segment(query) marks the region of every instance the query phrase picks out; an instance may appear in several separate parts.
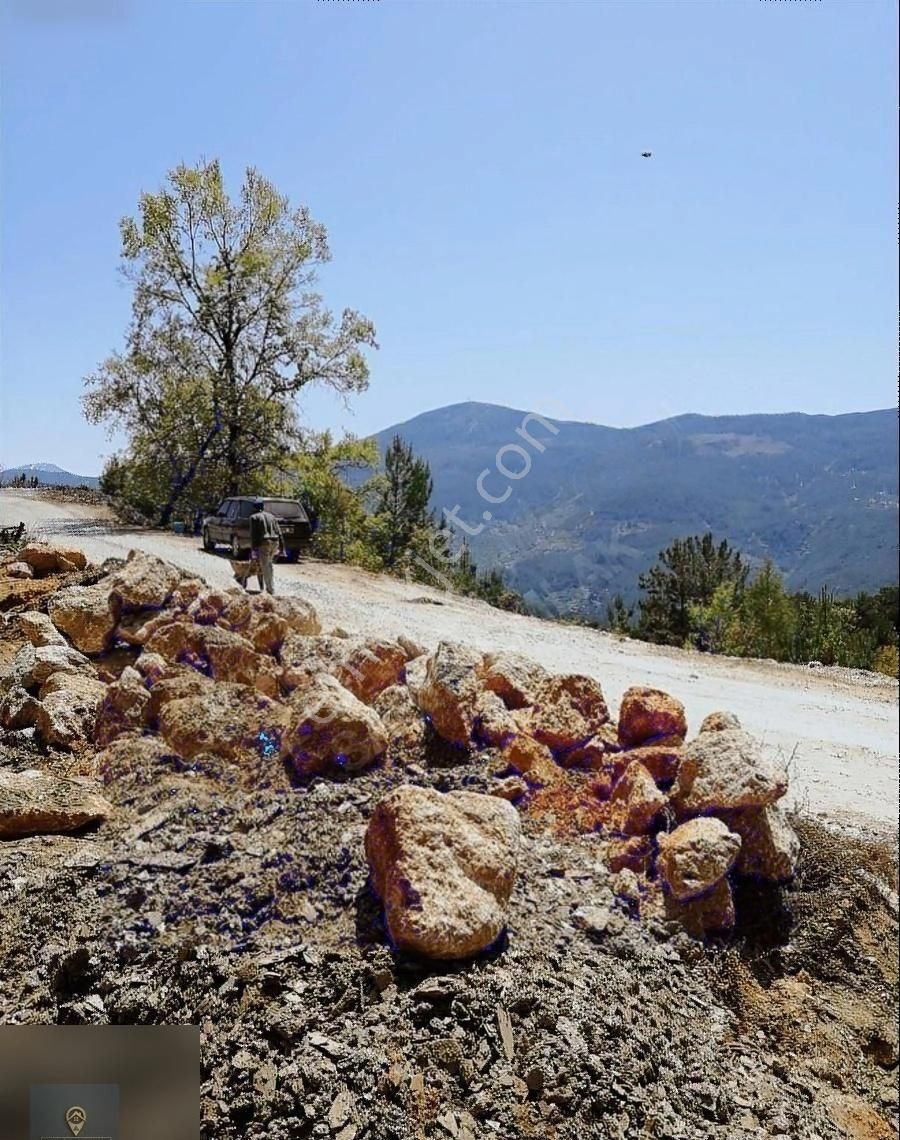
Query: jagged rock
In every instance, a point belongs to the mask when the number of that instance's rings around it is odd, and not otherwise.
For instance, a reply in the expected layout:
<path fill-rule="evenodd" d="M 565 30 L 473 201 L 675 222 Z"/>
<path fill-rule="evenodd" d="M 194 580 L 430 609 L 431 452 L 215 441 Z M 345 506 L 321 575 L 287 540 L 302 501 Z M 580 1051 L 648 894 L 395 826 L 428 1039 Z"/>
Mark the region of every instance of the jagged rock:
<path fill-rule="evenodd" d="M 67 645 L 65 639 L 56 628 L 48 615 L 38 611 L 27 611 L 18 615 L 17 620 L 18 628 L 31 644 L 36 647 L 40 647 L 52 645 Z"/>
<path fill-rule="evenodd" d="M 735 869 L 738 873 L 771 882 L 786 882 L 794 876 L 800 852 L 800 842 L 780 804 L 772 804 L 766 808 L 726 814 L 725 821 L 730 829 L 740 836 L 742 842 Z"/>
<path fill-rule="evenodd" d="M 439 959 L 464 959 L 489 947 L 505 927 L 505 910 L 515 881 L 520 833 L 518 813 L 509 803 L 495 797 L 466 792 L 442 793 L 406 784 L 394 790 L 378 804 L 366 831 L 365 846 L 375 891 L 384 903 L 386 924 L 392 940 L 400 949 Z"/>
<path fill-rule="evenodd" d="M 488 794 L 504 799 L 512 803 L 516 802 L 529 792 L 529 784 L 519 776 L 511 776 L 502 779 L 490 787 Z"/>
<path fill-rule="evenodd" d="M 0 693 L 4 693 L 16 688 L 26 689 L 33 687 L 35 683 L 32 678 L 32 671 L 34 667 L 36 658 L 36 650 L 30 643 L 23 646 L 18 650 L 4 675 L 0 677 Z"/>
<path fill-rule="evenodd" d="M 109 591 L 123 613 L 141 610 L 160 610 L 166 605 L 183 577 L 182 571 L 177 567 L 143 551 L 132 549 L 128 555 L 125 564 L 109 578 Z"/>
<path fill-rule="evenodd" d="M 174 608 L 186 610 L 197 597 L 204 591 L 209 588 L 204 580 L 197 578 L 182 578 L 179 583 L 170 600 L 170 605 Z"/>
<path fill-rule="evenodd" d="M 143 677 L 133 667 L 125 667 L 118 679 L 107 687 L 99 709 L 95 729 L 95 742 L 102 746 L 109 744 L 112 740 L 126 732 L 142 730 L 148 723 L 151 698 Z"/>
<path fill-rule="evenodd" d="M 348 640 L 330 635 L 304 635 L 291 631 L 286 637 L 281 647 L 282 682 L 287 691 L 305 687 L 318 675 L 324 673 L 334 675 L 348 654 Z"/>
<path fill-rule="evenodd" d="M 35 723 L 37 712 L 40 706 L 38 700 L 21 687 L 17 685 L 9 689 L 0 700 L 0 727 L 11 730 L 15 730 L 32 727 Z"/>
<path fill-rule="evenodd" d="M 400 682 L 404 678 L 407 656 L 399 642 L 384 639 L 370 638 L 360 644 L 349 643 L 349 650 L 335 671 L 335 676 L 340 683 L 363 702 L 369 705 L 385 689 Z"/>
<path fill-rule="evenodd" d="M 273 760 L 279 755 L 282 734 L 289 711 L 281 704 L 271 700 L 250 686 L 220 681 L 198 695 L 171 700 L 164 704 L 159 713 L 159 730 L 166 742 L 181 756 L 188 759 L 204 753 L 240 760 L 258 759 Z"/>
<path fill-rule="evenodd" d="M 639 875 L 645 875 L 652 862 L 654 851 L 653 841 L 651 837 L 646 835 L 637 835 L 626 838 L 610 840 L 606 847 L 606 860 L 612 873 L 617 873 L 624 869 L 628 869 Z"/>
<path fill-rule="evenodd" d="M 729 730 L 741 728 L 740 720 L 734 715 L 728 712 L 721 711 L 717 711 L 707 715 L 704 719 L 700 726 L 699 733 Z"/>
<path fill-rule="evenodd" d="M 19 557 L 39 574 L 53 573 L 59 570 L 84 569 L 88 563 L 82 551 L 68 546 L 34 541 L 26 544 L 19 552 Z"/>
<path fill-rule="evenodd" d="M 425 682 L 427 675 L 428 654 L 408 659 L 406 670 L 406 685 L 415 701 L 419 691 Z"/>
<path fill-rule="evenodd" d="M 33 567 L 26 562 L 20 561 L 14 561 L 7 564 L 5 568 L 5 573 L 8 578 L 19 579 L 32 579 L 36 576 Z"/>
<path fill-rule="evenodd" d="M 179 611 L 168 609 L 158 612 L 137 611 L 126 614 L 120 617 L 115 632 L 115 638 L 131 645 L 144 646 L 151 638 L 156 631 L 168 625 L 179 617 Z"/>
<path fill-rule="evenodd" d="M 197 625 L 184 618 L 168 623 L 156 630 L 146 643 L 145 648 L 148 653 L 157 653 L 169 662 L 187 665 L 219 681 L 251 685 L 270 696 L 278 696 L 280 669 L 273 660 L 255 652 L 251 644 L 246 638 L 215 625 Z"/>
<path fill-rule="evenodd" d="M 639 686 L 628 688 L 623 696 L 619 710 L 618 733 L 620 742 L 627 747 L 633 747 L 667 738 L 677 737 L 683 739 L 687 731 L 685 711 L 682 703 L 661 690 Z"/>
<path fill-rule="evenodd" d="M 531 734 L 557 754 L 584 747 L 591 738 L 595 737 L 609 720 L 608 709 L 600 686 L 593 678 L 575 674 L 552 676 L 539 687 L 535 704 L 531 712 Z"/>
<path fill-rule="evenodd" d="M 404 650 L 407 660 L 410 661 L 421 656 L 427 655 L 428 649 L 404 635 L 400 635 L 397 639 L 398 642 Z"/>
<path fill-rule="evenodd" d="M 146 677 L 149 682 L 149 701 L 146 711 L 147 724 L 152 724 L 158 720 L 161 711 L 165 705 L 171 701 L 204 695 L 213 688 L 214 682 L 204 674 L 188 667 L 180 667 L 177 672 L 169 672 L 155 680 Z"/>
<path fill-rule="evenodd" d="M 94 678 L 85 675 L 60 673 L 51 675 L 42 687 L 40 704 L 35 716 L 35 729 L 45 743 L 70 749 L 93 738 L 98 709 L 105 693 L 106 686 Z"/>
<path fill-rule="evenodd" d="M 557 784 L 563 780 L 564 775 L 556 763 L 549 748 L 524 734 L 520 734 L 503 748 L 501 755 L 503 761 L 516 772 L 524 775 L 531 786 L 542 787 Z"/>
<path fill-rule="evenodd" d="M 145 650 L 139 655 L 134 664 L 135 668 L 144 679 L 148 681 L 151 685 L 164 676 L 170 675 L 172 667 L 160 654 L 150 653 Z"/>
<path fill-rule="evenodd" d="M 253 596 L 252 603 L 254 610 L 259 613 L 274 613 L 286 620 L 291 631 L 302 635 L 313 636 L 321 634 L 321 623 L 314 607 L 304 599 L 296 595 L 284 595 L 274 596 L 265 593 Z"/>
<path fill-rule="evenodd" d="M 381 719 L 390 740 L 393 744 L 411 748 L 421 746 L 424 741 L 426 733 L 426 724 L 422 714 L 415 704 L 407 687 L 397 684 L 383 690 L 376 698 L 372 706 Z"/>
<path fill-rule="evenodd" d="M 96 677 L 95 665 L 82 653 L 67 645 L 48 645 L 37 647 L 33 652 L 33 662 L 25 677 L 26 687 L 40 686 L 53 674 L 83 675 L 90 677 Z"/>
<path fill-rule="evenodd" d="M 674 898 L 682 902 L 705 894 L 726 875 L 734 864 L 741 848 L 741 837 L 731 831 L 723 821 L 712 817 L 701 817 L 680 825 L 672 833 L 658 835 L 657 870 L 664 885 Z"/>
<path fill-rule="evenodd" d="M 550 676 L 543 667 L 523 655 L 506 651 L 487 654 L 483 659 L 482 676 L 485 688 L 497 694 L 509 709 L 517 709 L 536 704 L 540 687 L 549 680 Z"/>
<path fill-rule="evenodd" d="M 261 612 L 253 611 L 247 624 L 239 629 L 241 633 L 248 639 L 258 653 L 276 656 L 280 654 L 284 642 L 290 632 L 290 627 L 286 619 L 277 613 Z"/>
<path fill-rule="evenodd" d="M 669 893 L 664 893 L 664 902 L 665 914 L 668 919 L 678 921 L 689 934 L 696 938 L 704 938 L 709 936 L 727 933 L 733 929 L 735 922 L 735 913 L 731 886 L 727 878 L 722 878 L 707 894 L 681 902 Z"/>
<path fill-rule="evenodd" d="M 456 643 L 442 641 L 427 660 L 425 680 L 413 692 L 413 696 L 419 706 L 428 717 L 436 733 L 452 744 L 465 747 L 470 743 L 477 714 L 477 704 L 481 686 L 479 671 L 483 656 L 469 647 Z"/>
<path fill-rule="evenodd" d="M 606 824 L 609 829 L 624 835 L 642 835 L 650 831 L 657 817 L 667 804 L 667 797 L 657 787 L 653 778 L 640 761 L 632 761 L 613 789 L 607 805 Z"/>
<path fill-rule="evenodd" d="M 673 737 L 653 744 L 648 744 L 629 749 L 619 755 L 627 761 L 639 760 L 650 773 L 658 784 L 671 784 L 677 774 L 683 751 L 683 740 L 679 737 Z"/>
<path fill-rule="evenodd" d="M 53 624 L 66 635 L 75 647 L 85 653 L 99 654 L 110 645 L 117 622 L 118 614 L 107 587 L 102 581 L 91 586 L 71 586 L 57 592 L 48 602 L 48 611 Z"/>
<path fill-rule="evenodd" d="M 106 818 L 113 809 L 91 782 L 78 779 L 64 779 L 36 770 L 27 770 L 19 773 L 0 771 L 0 837 L 9 838 L 73 831 Z"/>
<path fill-rule="evenodd" d="M 149 784 L 161 774 L 167 774 L 182 761 L 177 752 L 158 736 L 141 735 L 133 732 L 122 734 L 94 756 L 94 766 L 97 774 L 107 784 L 118 783 L 127 779 L 137 779 L 138 783 Z"/>
<path fill-rule="evenodd" d="M 187 607 L 187 615 L 196 623 L 202 625 L 219 625 L 233 632 L 243 632 L 249 625 L 252 617 L 259 615 L 259 611 L 254 608 L 250 597 L 241 589 L 216 589 L 204 588 Z"/>
<path fill-rule="evenodd" d="M 611 724 L 604 724 L 596 734 L 583 744 L 558 755 L 559 762 L 568 768 L 578 768 L 590 771 L 608 771 L 617 770 L 616 780 L 627 764 L 621 761 L 621 748 L 618 743 L 616 727 Z M 612 758 L 619 757 L 618 761 Z"/>
<path fill-rule="evenodd" d="M 294 693 L 289 700 L 289 721 L 282 738 L 282 755 L 289 759 L 300 774 L 307 775 L 331 766 L 356 770 L 369 765 L 385 752 L 388 744 L 388 735 L 377 713 L 357 698 L 329 674 L 316 677 L 307 687 Z"/>
<path fill-rule="evenodd" d="M 497 693 L 489 690 L 484 690 L 476 696 L 474 734 L 478 742 L 497 747 L 502 747 L 517 737 L 519 733 L 519 726 L 511 716 L 505 703 Z"/>
<path fill-rule="evenodd" d="M 787 789 L 787 774 L 781 765 L 766 758 L 758 742 L 742 729 L 720 729 L 705 732 L 685 746 L 672 794 L 673 805 L 680 814 L 686 816 L 710 812 L 764 807 L 782 797 Z"/>

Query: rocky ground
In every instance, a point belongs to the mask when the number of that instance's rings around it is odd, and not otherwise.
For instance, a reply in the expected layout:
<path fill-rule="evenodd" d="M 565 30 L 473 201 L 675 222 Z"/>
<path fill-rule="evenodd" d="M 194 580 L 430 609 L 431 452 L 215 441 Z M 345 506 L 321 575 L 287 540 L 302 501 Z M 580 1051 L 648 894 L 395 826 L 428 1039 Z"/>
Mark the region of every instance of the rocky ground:
<path fill-rule="evenodd" d="M 90 776 L 107 806 L 81 805 L 107 818 L 58 835 L 44 819 L 38 832 L 0 840 L 0 1018 L 12 1023 L 197 1023 L 203 1027 L 203 1132 L 212 1139 L 515 1137 L 887 1137 L 896 1135 L 897 879 L 892 851 L 794 818 L 801 845 L 795 876 L 785 885 L 734 876 L 736 928 L 724 938 L 699 940 L 610 869 L 610 839 L 586 796 L 603 767 L 536 781 L 510 775 L 495 747 L 455 747 L 426 723 L 391 735 L 386 754 L 353 770 L 270 748 L 194 750 L 183 722 L 170 716 L 162 744 L 101 712 L 108 745 L 77 737 L 86 722 L 55 706 L 46 679 L 31 698 L 54 714 L 34 727 L 8 728 L 0 741 L 0 771 L 10 789 L 26 770 L 62 780 Z M 364 839 L 376 806 L 394 789 L 408 786 L 498 794 L 517 799 L 522 836 L 502 937 L 471 959 L 439 962 L 398 950 L 385 927 L 382 903 L 373 891 Z M 135 640 L 91 657 L 91 684 L 108 685 L 150 651 L 173 643 L 119 614 L 112 620 Z M 60 608 L 58 589 L 104 580 L 104 572 L 54 567 L 6 612 L 47 610 L 63 625 L 76 607 Z M 19 622 L 8 621 L 0 639 L 0 674 L 21 656 L 25 640 Z M 301 663 L 281 653 L 280 686 L 307 692 Z M 74 812 L 81 785 L 65 784 L 62 811 Z M 70 629 L 86 645 L 98 629 L 86 621 Z M 51 636 L 43 620 L 31 619 L 34 638 Z M 390 708 L 376 697 L 373 704 L 391 725 Z M 436 717 L 445 738 L 456 729 Z M 260 703 L 270 682 L 259 674 Z M 169 705 L 195 699 L 170 693 Z"/>

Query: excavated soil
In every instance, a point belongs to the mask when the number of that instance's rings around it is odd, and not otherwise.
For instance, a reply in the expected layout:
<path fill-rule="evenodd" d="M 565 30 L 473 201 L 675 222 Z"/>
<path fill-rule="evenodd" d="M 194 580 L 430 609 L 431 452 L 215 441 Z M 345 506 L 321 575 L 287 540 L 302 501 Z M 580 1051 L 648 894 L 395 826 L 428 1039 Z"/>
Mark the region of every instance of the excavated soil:
<path fill-rule="evenodd" d="M 7 1023 L 124 1024 L 193 1023 L 203 1026 L 203 1136 L 220 1140 L 511 1138 L 765 1137 L 875 1140 L 896 1135 L 897 881 L 892 852 L 799 819 L 804 852 L 796 881 L 784 891 L 744 885 L 738 892 L 739 933 L 729 942 L 704 947 L 667 922 L 637 917 L 626 900 L 615 898 L 599 835 L 574 829 L 564 792 L 537 800 L 523 814 L 524 839 L 506 935 L 488 954 L 471 963 L 441 964 L 412 960 L 392 951 L 368 880 L 362 837 L 375 802 L 399 782 L 487 791 L 496 783 L 490 761 L 432 743 L 412 754 L 393 750 L 385 763 L 358 776 L 298 784 L 275 759 L 241 767 L 210 759 L 108 765 L 102 775 L 117 812 L 106 824 L 79 834 L 0 842 L 0 1019 Z M 92 751 L 76 756 L 42 750 L 27 733 L 8 733 L 0 748 L 0 767 L 88 773 L 94 768 Z M 574 912 L 585 904 L 609 911 L 586 932 Z"/>

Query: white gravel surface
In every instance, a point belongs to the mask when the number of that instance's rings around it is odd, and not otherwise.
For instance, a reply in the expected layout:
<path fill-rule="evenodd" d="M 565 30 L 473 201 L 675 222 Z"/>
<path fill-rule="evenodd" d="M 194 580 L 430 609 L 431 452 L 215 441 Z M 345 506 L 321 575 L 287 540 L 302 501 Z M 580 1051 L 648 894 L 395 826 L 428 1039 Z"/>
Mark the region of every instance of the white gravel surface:
<path fill-rule="evenodd" d="M 887 834 L 896 828 L 898 813 L 898 684 L 873 674 L 718 657 L 646 645 L 600 632 L 505 613 L 478 602 L 343 566 L 310 561 L 276 567 L 276 589 L 303 595 L 316 605 L 325 626 L 388 636 L 404 634 L 430 648 L 442 639 L 466 641 L 482 650 L 509 649 L 527 654 L 552 670 L 586 673 L 599 679 L 612 707 L 631 684 L 645 684 L 665 689 L 683 701 L 694 728 L 707 713 L 721 708 L 734 712 L 751 732 L 790 762 L 792 802 L 855 829 Z M 71 540 L 93 561 L 125 556 L 133 546 L 157 554 L 220 586 L 234 584 L 227 558 L 203 553 L 196 538 L 116 526 L 101 508 L 54 502 L 27 491 L 1 490 L 0 526 L 24 521 L 34 535 Z"/>

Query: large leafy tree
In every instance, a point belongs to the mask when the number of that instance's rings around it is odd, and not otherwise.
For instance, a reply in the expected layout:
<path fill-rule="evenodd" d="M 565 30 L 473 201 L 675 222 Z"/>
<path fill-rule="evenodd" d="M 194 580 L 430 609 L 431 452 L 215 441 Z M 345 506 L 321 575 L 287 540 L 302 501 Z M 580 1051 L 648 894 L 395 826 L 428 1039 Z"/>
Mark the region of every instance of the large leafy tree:
<path fill-rule="evenodd" d="M 640 577 L 639 584 L 645 595 L 640 602 L 639 633 L 645 639 L 682 646 L 691 634 L 692 618 L 697 606 L 708 606 L 720 585 L 731 584 L 739 597 L 746 582 L 749 569 L 738 552 L 724 540 L 717 544 L 710 532 L 705 535 L 676 540 L 658 556 L 658 563 Z"/>
<path fill-rule="evenodd" d="M 369 380 L 364 348 L 376 346 L 371 321 L 347 308 L 336 320 L 314 288 L 318 268 L 330 258 L 325 229 L 303 207 L 296 208 L 254 169 L 247 169 L 237 201 L 227 195 L 218 161 L 174 168 L 160 192 L 141 195 L 138 216 L 121 221 L 123 273 L 133 286 L 132 317 L 123 351 L 111 355 L 87 381 L 84 408 L 87 419 L 125 432 L 130 443 L 119 467 L 153 468 L 164 485 L 158 502 L 164 523 L 198 480 L 224 494 L 258 489 L 299 439 L 295 397 L 310 384 L 325 384 L 343 396 L 365 389 Z"/>
<path fill-rule="evenodd" d="M 392 440 L 385 454 L 384 468 L 375 509 L 375 515 L 383 561 L 388 568 L 394 568 L 402 554 L 409 549 L 416 531 L 427 526 L 430 520 L 428 505 L 433 487 L 428 462 L 414 455 L 412 447 L 397 434 Z"/>

